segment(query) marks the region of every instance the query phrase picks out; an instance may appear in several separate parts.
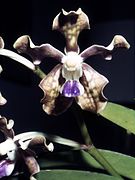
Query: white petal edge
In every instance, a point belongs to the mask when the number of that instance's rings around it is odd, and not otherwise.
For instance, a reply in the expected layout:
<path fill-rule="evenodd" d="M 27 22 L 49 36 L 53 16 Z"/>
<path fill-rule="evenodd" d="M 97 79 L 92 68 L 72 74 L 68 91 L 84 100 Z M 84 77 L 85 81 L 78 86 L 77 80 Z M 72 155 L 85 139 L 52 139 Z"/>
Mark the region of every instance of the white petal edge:
<path fill-rule="evenodd" d="M 0 105 L 3 105 L 7 103 L 7 101 L 2 95 L 0 91 Z"/>
<path fill-rule="evenodd" d="M 47 145 L 47 149 L 51 152 L 54 150 L 54 146 L 53 143 L 49 143 L 51 144 Z"/>

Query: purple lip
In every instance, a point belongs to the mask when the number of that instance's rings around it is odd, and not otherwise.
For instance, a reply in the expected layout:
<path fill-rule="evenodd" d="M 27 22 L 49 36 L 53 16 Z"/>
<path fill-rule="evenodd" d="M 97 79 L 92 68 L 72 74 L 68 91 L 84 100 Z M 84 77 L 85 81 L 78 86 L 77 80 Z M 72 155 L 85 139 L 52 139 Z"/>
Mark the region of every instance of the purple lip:
<path fill-rule="evenodd" d="M 7 160 L 4 160 L 0 161 L 0 178 L 7 176 L 9 176 L 12 172 L 14 168 L 14 163 L 11 162 Z"/>
<path fill-rule="evenodd" d="M 80 87 L 80 83 L 78 81 L 74 80 L 68 80 L 64 85 L 63 87 L 62 94 L 63 95 L 66 97 L 75 97 L 80 95 L 81 94 Z"/>

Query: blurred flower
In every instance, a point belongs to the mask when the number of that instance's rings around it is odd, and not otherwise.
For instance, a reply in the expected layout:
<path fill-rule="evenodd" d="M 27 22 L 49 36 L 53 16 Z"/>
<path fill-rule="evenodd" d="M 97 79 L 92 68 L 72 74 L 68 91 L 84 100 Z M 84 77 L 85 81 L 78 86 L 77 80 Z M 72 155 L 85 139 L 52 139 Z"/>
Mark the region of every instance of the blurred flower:
<path fill-rule="evenodd" d="M 76 12 L 74 11 L 67 12 L 64 10 L 56 16 L 53 22 L 53 29 L 58 31 L 62 33 L 65 37 L 66 41 L 65 54 L 61 52 L 49 44 L 43 44 L 40 46 L 36 46 L 32 41 L 28 35 L 21 36 L 14 44 L 14 48 L 16 48 L 19 53 L 25 53 L 31 56 L 33 60 L 33 64 L 39 65 L 45 57 L 51 57 L 61 62 L 44 78 L 43 78 L 39 85 L 44 92 L 44 97 L 42 100 L 43 108 L 46 113 L 56 115 L 65 111 L 72 103 L 74 98 L 78 104 L 82 109 L 97 113 L 103 110 L 107 103 L 107 101 L 103 94 L 103 89 L 108 82 L 107 78 L 97 72 L 90 66 L 83 61 L 93 55 L 101 54 L 106 60 L 111 60 L 114 49 L 118 47 L 129 48 L 129 45 L 125 38 L 120 35 L 116 35 L 113 39 L 109 46 L 93 45 L 89 47 L 85 50 L 79 54 L 80 51 L 77 42 L 79 34 L 83 29 L 88 29 L 90 28 L 88 16 L 79 8 Z"/>
<path fill-rule="evenodd" d="M 23 167 L 23 165 L 27 166 L 28 172 L 30 176 L 30 179 L 34 179 L 33 175 L 41 170 L 36 160 L 36 155 L 34 151 L 32 149 L 33 146 L 38 145 L 49 151 L 53 151 L 53 145 L 51 142 L 48 146 L 46 143 L 46 140 L 42 133 L 36 132 L 28 132 L 19 134 L 15 136 L 14 134 L 14 130 L 12 128 L 14 124 L 14 122 L 13 120 L 9 120 L 7 123 L 7 119 L 4 117 L 0 117 L 0 130 L 4 135 L 6 140 L 5 141 L 0 143 L 0 178 L 5 177 L 3 176 L 8 176 L 12 174 L 18 162 L 19 162 L 18 173 L 19 173 L 19 169 Z"/>

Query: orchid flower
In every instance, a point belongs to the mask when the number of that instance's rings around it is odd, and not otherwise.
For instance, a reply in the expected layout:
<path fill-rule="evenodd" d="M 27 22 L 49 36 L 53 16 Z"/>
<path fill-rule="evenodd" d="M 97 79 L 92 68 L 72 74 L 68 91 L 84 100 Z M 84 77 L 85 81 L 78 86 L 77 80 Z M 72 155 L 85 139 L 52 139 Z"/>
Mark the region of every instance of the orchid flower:
<path fill-rule="evenodd" d="M 19 168 L 20 168 L 22 164 L 23 167 L 23 162 L 27 167 L 30 175 L 30 179 L 33 180 L 34 180 L 34 177 L 32 176 L 40 171 L 40 168 L 36 160 L 36 155 L 34 151 L 32 151 L 32 147 L 35 145 L 42 145 L 43 147 L 43 149 L 45 149 L 49 151 L 53 151 L 53 145 L 51 142 L 48 146 L 46 143 L 46 140 L 42 133 L 38 132 L 28 132 L 19 134 L 15 136 L 13 128 L 14 122 L 13 120 L 6 121 L 8 120 L 4 117 L 0 117 L 0 130 L 4 135 L 6 140 L 5 141 L 0 143 L 0 178 L 7 176 L 9 176 L 13 173 L 16 166 L 19 161 Z"/>
<path fill-rule="evenodd" d="M 46 43 L 39 46 L 34 45 L 31 39 L 28 35 L 20 36 L 14 44 L 14 48 L 20 53 L 25 53 L 29 55 L 32 59 L 35 66 L 39 65 L 43 59 L 47 57 L 51 57 L 59 61 L 59 64 L 54 67 L 50 73 L 45 77 L 42 80 L 38 86 L 44 91 L 44 96 L 41 101 L 43 104 L 43 109 L 46 113 L 50 114 L 57 115 L 65 111 L 72 103 L 74 99 L 83 110 L 87 110 L 92 112 L 97 113 L 101 112 L 105 107 L 107 103 L 107 100 L 103 94 L 103 90 L 107 83 L 108 83 L 108 79 L 99 73 L 95 71 L 92 67 L 84 62 L 88 57 L 100 54 L 107 60 L 111 60 L 114 49 L 120 47 L 125 48 L 129 48 L 130 46 L 124 37 L 120 35 L 115 35 L 111 43 L 107 47 L 100 45 L 93 45 L 89 47 L 80 53 L 79 47 L 77 43 L 79 34 L 83 29 L 88 29 L 90 28 L 88 16 L 79 8 L 77 11 L 73 11 L 67 12 L 63 9 L 54 19 L 52 27 L 53 30 L 57 30 L 62 33 L 65 37 L 66 41 L 65 53 L 60 51 L 51 45 Z"/>

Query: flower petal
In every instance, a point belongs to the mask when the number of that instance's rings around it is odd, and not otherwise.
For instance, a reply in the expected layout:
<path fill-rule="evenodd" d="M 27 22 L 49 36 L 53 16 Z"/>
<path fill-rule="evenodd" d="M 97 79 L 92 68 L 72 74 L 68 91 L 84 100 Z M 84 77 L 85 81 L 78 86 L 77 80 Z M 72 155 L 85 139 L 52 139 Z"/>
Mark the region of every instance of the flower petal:
<path fill-rule="evenodd" d="M 46 43 L 47 44 L 43 44 L 40 46 L 35 46 L 32 41 L 30 37 L 28 35 L 24 35 L 24 36 L 19 37 L 16 41 L 13 46 L 14 46 L 15 50 L 16 48 L 19 53 L 25 53 L 29 55 L 32 59 L 34 64 L 37 65 L 39 65 L 44 58 L 47 57 L 51 57 L 56 59 L 60 61 L 61 61 L 61 60 L 64 56 L 64 54 L 55 48 L 51 45 Z"/>
<path fill-rule="evenodd" d="M 30 174 L 30 178 L 35 174 L 39 172 L 40 172 L 40 168 L 38 163 L 34 157 L 32 156 L 25 156 L 23 157 L 26 165 Z"/>
<path fill-rule="evenodd" d="M 40 135 L 35 137 L 29 142 L 28 148 L 32 147 L 30 146 L 38 145 L 42 145 L 43 147 L 43 149 L 47 150 L 52 152 L 54 148 L 53 144 L 51 142 L 48 146 L 46 143 L 46 138 L 44 136 Z"/>
<path fill-rule="evenodd" d="M 106 105 L 107 102 L 106 99 L 103 95 L 102 91 L 105 86 L 108 82 L 108 80 L 103 76 L 97 72 L 91 67 L 87 64 L 83 63 L 83 75 L 80 79 L 80 81 L 84 88 L 84 94 L 80 96 L 76 97 L 76 100 L 78 104 L 79 104 L 82 109 L 97 113 L 98 113 L 104 109 Z"/>
<path fill-rule="evenodd" d="M 74 97 L 82 95 L 84 93 L 84 89 L 82 85 L 81 85 L 79 81 L 75 80 L 69 80 L 65 82 L 61 89 L 61 94 L 66 97 Z"/>
<path fill-rule="evenodd" d="M 14 130 L 12 128 L 14 124 L 14 121 L 13 120 L 9 120 L 9 122 L 6 121 L 8 120 L 4 117 L 0 117 L 0 131 L 3 132 L 6 138 L 12 138 L 13 140 L 14 134 Z"/>
<path fill-rule="evenodd" d="M 64 10 L 56 16 L 53 22 L 53 27 L 52 25 L 53 30 L 57 30 L 61 32 L 65 36 L 66 40 L 66 52 L 72 51 L 79 52 L 79 48 L 77 42 L 79 34 L 83 29 L 88 29 L 89 27 L 89 20 L 86 14 L 79 8 L 76 12 L 74 11 L 67 12 Z"/>
<path fill-rule="evenodd" d="M 59 93 L 60 91 L 60 89 L 65 80 L 62 78 L 61 73 L 62 66 L 63 65 L 59 64 L 40 82 L 39 86 L 44 92 L 44 97 L 41 101 L 43 104 L 43 109 L 46 113 L 50 114 L 57 115 L 63 112 L 70 106 L 72 102 L 72 98 L 67 98 L 63 96 Z"/>
<path fill-rule="evenodd" d="M 7 155 L 8 157 L 8 159 L 13 160 L 15 160 L 15 156 L 16 158 L 15 153 L 17 149 L 17 147 L 13 140 L 14 139 L 8 138 L 7 140 L 1 143 L 0 144 L 0 156 L 2 156 Z"/>
<path fill-rule="evenodd" d="M 32 132 L 27 132 L 18 134 L 13 138 L 15 139 L 13 139 L 15 143 L 20 149 L 25 150 L 31 146 L 40 144 L 41 145 L 45 146 L 43 147 L 49 150 L 49 148 L 47 144 L 46 145 L 46 140 L 45 136 L 46 136 L 44 133 L 40 132 L 32 131 L 34 132 L 30 131 Z"/>
<path fill-rule="evenodd" d="M 30 132 L 26 132 L 18 134 L 14 137 L 14 141 L 16 142 L 20 140 L 21 138 L 21 141 L 26 142 L 27 140 L 31 140 L 31 139 L 36 137 L 37 136 L 41 135 L 41 136 L 45 135 L 41 132 L 32 131 Z"/>
<path fill-rule="evenodd" d="M 6 104 L 7 101 L 2 95 L 0 91 L 0 105 L 2 105 Z"/>
<path fill-rule="evenodd" d="M 107 60 L 111 60 L 112 56 L 112 52 L 115 51 L 113 50 L 119 47 L 123 48 L 127 48 L 127 50 L 130 46 L 129 44 L 123 36 L 119 35 L 115 35 L 112 41 L 109 46 L 105 47 L 106 46 L 97 45 L 93 45 L 88 48 L 81 53 L 80 56 L 84 59 L 89 58 L 87 57 L 99 54 L 103 55 L 103 57 Z"/>
<path fill-rule="evenodd" d="M 0 162 L 0 178 L 11 175 L 11 174 L 13 171 L 15 166 L 14 162 L 11 162 L 7 160 L 4 160 Z"/>

